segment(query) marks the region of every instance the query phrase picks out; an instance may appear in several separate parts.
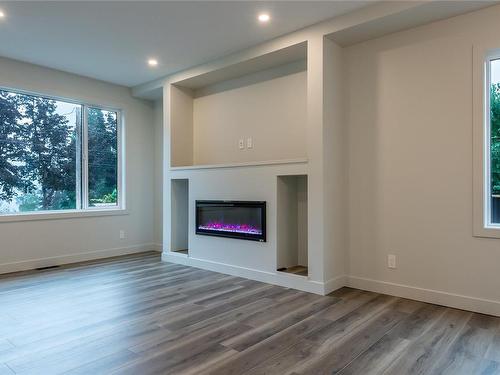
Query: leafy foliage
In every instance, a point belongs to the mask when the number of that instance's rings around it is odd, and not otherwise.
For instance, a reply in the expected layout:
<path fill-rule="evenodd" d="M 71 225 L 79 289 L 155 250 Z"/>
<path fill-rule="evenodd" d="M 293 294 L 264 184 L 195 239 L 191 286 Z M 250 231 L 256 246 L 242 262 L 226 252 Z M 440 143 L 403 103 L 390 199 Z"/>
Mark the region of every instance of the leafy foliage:
<path fill-rule="evenodd" d="M 95 108 L 88 108 L 88 152 L 89 158 L 88 162 L 89 168 L 89 200 L 91 205 L 103 203 L 109 204 L 117 202 L 116 198 L 117 164 L 117 122 L 116 113 Z"/>
<path fill-rule="evenodd" d="M 25 137 L 23 127 L 17 122 L 21 117 L 18 107 L 18 98 L 4 91 L 0 91 L 0 187 L 0 200 L 8 200 L 15 194 L 15 190 L 25 190 L 27 186 L 23 175 L 24 167 L 22 162 L 24 154 L 22 144 L 20 144 Z"/>
<path fill-rule="evenodd" d="M 490 119 L 491 123 L 490 127 L 491 131 L 490 137 L 491 141 L 490 147 L 491 157 L 490 161 L 491 175 L 491 186 L 492 194 L 500 194 L 500 83 L 491 85 L 490 92 Z"/>
<path fill-rule="evenodd" d="M 41 210 L 76 208 L 76 197 L 75 193 L 76 181 L 76 133 L 74 127 L 68 125 L 68 119 L 56 112 L 56 103 L 52 100 L 37 97 L 21 95 L 20 97 L 26 121 L 25 127 L 29 135 L 25 150 L 26 174 L 27 182 L 31 184 L 30 191 L 34 190 L 35 180 L 40 185 L 41 199 Z"/>

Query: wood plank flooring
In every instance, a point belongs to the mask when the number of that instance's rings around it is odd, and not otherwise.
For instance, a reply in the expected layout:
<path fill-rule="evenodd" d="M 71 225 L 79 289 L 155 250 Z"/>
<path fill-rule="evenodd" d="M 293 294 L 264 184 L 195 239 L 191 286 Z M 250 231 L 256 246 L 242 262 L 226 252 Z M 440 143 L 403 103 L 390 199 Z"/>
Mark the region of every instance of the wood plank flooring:
<path fill-rule="evenodd" d="M 500 318 L 346 288 L 324 297 L 212 272 L 161 262 L 157 252 L 138 255 L 84 263 L 48 270 L 0 276 L 0 375 L 25 374 L 49 375 L 54 374 L 211 374 L 215 375 L 234 374 L 256 375 L 261 374 L 432 374 L 500 374 Z"/>

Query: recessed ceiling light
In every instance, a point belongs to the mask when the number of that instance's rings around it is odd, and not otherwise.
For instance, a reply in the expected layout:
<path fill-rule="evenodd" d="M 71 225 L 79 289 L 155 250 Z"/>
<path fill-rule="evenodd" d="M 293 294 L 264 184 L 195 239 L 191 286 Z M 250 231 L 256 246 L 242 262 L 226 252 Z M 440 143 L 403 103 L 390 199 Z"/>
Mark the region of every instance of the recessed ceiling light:
<path fill-rule="evenodd" d="M 158 61 L 155 59 L 149 59 L 148 61 L 148 65 L 152 67 L 154 67 L 158 65 Z"/>
<path fill-rule="evenodd" d="M 0 11 L 0 18 L 4 18 L 5 17 L 5 13 L 1 10 Z"/>
<path fill-rule="evenodd" d="M 269 21 L 270 21 L 270 15 L 266 13 L 262 13 L 258 15 L 258 20 L 263 23 L 265 23 Z"/>

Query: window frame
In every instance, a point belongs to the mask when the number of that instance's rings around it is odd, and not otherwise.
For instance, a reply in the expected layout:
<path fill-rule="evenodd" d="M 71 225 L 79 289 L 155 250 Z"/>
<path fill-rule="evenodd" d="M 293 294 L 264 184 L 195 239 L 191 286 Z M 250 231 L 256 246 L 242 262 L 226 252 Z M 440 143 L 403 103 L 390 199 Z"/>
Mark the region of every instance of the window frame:
<path fill-rule="evenodd" d="M 77 173 L 77 192 L 80 191 L 76 198 L 77 208 L 73 209 L 59 210 L 31 211 L 4 214 L 0 213 L 0 223 L 7 222 L 25 221 L 51 219 L 60 219 L 99 216 L 128 215 L 125 202 L 125 183 L 124 179 L 125 161 L 124 154 L 125 150 L 124 133 L 124 110 L 115 106 L 95 104 L 84 101 L 32 91 L 8 87 L 4 86 L 0 86 L 0 90 L 11 92 L 15 94 L 34 96 L 52 100 L 61 101 L 72 104 L 79 105 L 82 107 L 81 136 L 81 144 L 77 148 L 77 152 L 80 152 L 80 174 Z M 93 207 L 89 205 L 88 184 L 88 108 L 93 108 L 117 113 L 117 205 Z"/>
<path fill-rule="evenodd" d="M 490 99 L 491 71 L 491 61 L 500 60 L 500 48 L 483 43 L 484 44 L 476 44 L 473 49 L 473 168 L 473 235 L 477 237 L 500 238 L 500 223 L 491 223 L 491 183 L 490 150 L 491 142 Z"/>

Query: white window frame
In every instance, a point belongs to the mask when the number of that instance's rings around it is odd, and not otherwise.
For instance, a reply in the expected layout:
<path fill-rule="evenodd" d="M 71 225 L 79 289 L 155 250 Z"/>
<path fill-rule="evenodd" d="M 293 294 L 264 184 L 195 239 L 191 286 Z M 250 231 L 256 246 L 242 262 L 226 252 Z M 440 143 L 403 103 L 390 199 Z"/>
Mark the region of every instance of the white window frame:
<path fill-rule="evenodd" d="M 500 59 L 500 44 L 496 47 L 486 44 L 474 45 L 473 62 L 473 235 L 479 237 L 500 238 L 500 223 L 491 223 L 491 197 L 490 156 L 490 88 L 491 80 L 490 63 L 491 61 Z"/>
<path fill-rule="evenodd" d="M 124 174 L 125 169 L 124 114 L 124 110 L 111 106 L 105 106 L 67 98 L 30 91 L 0 86 L 1 90 L 23 95 L 28 95 L 80 105 L 82 106 L 82 114 L 81 169 L 81 173 L 77 180 L 80 180 L 81 194 L 77 194 L 77 206 L 80 208 L 65 210 L 56 210 L 36 211 L 2 214 L 0 214 L 0 223 L 8 222 L 54 219 L 62 219 L 83 217 L 102 216 L 127 215 L 128 212 L 126 208 Z M 94 207 L 89 207 L 88 182 L 88 120 L 87 116 L 89 107 L 117 113 L 117 148 L 118 152 L 117 163 L 117 205 Z"/>

